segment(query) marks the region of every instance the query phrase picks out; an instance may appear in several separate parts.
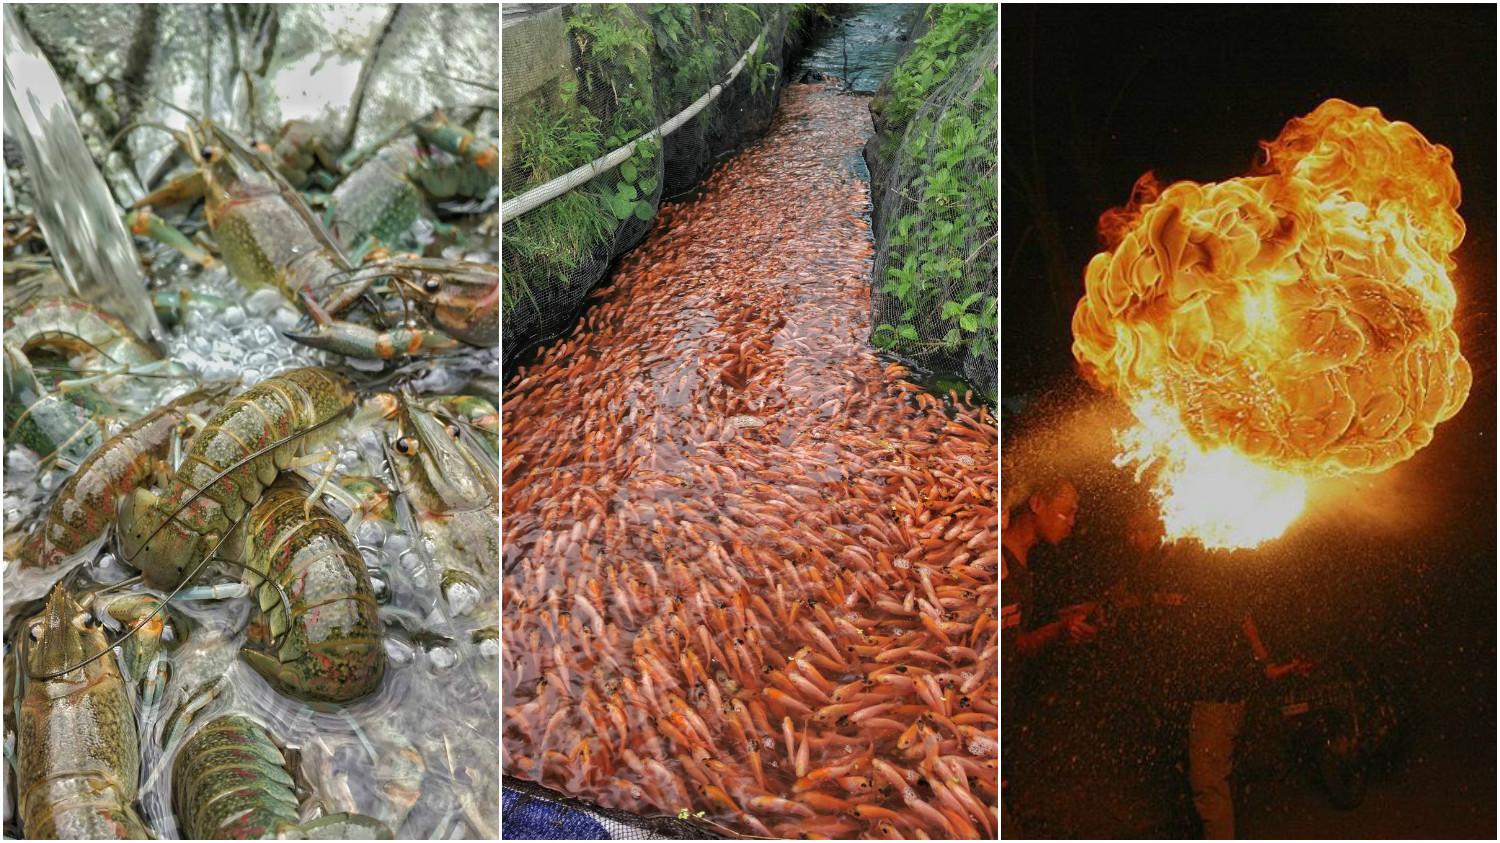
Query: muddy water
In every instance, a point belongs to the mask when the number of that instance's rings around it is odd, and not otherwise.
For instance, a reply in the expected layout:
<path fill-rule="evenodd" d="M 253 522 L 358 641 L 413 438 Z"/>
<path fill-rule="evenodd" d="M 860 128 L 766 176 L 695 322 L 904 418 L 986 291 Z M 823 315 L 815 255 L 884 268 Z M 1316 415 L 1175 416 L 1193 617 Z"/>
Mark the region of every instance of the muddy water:
<path fill-rule="evenodd" d="M 693 200 L 663 206 L 652 234 L 621 265 L 578 329 L 519 372 L 505 389 L 502 759 L 506 772 L 604 805 L 649 815 L 688 812 L 734 832 L 781 836 L 994 836 L 997 786 L 997 441 L 993 420 L 982 407 L 948 416 L 940 403 L 875 356 L 868 343 L 870 244 L 868 186 L 850 173 L 849 158 L 871 132 L 867 100 L 803 84 L 788 88 L 769 136 L 716 170 Z"/>

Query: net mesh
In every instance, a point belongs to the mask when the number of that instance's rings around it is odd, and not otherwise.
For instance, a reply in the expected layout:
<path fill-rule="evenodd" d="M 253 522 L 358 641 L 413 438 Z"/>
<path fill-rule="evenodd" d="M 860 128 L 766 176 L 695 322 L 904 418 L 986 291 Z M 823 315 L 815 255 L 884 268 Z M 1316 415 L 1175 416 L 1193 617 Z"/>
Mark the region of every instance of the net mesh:
<path fill-rule="evenodd" d="M 867 147 L 875 206 L 873 226 L 877 246 L 872 278 L 872 342 L 937 373 L 958 374 L 993 402 L 997 392 L 998 314 L 997 278 L 998 16 L 994 5 L 933 4 L 917 19 L 904 55 L 875 96 L 876 133 Z"/>
<path fill-rule="evenodd" d="M 691 189 L 714 159 L 767 130 L 779 97 L 786 60 L 787 7 L 764 4 L 566 4 L 560 7 L 570 63 L 520 100 L 509 104 L 502 125 L 504 198 L 519 195 L 598 158 L 651 131 L 720 83 L 763 30 L 765 41 L 736 78 L 718 98 L 661 143 L 639 144 L 631 159 L 504 225 L 502 258 L 503 360 L 507 377 L 526 350 L 562 335 L 571 327 L 588 294 L 605 278 L 611 261 L 644 239 L 662 199 Z M 536 72 L 524 59 L 547 64 L 549 51 L 527 37 L 504 40 L 506 74 Z"/>

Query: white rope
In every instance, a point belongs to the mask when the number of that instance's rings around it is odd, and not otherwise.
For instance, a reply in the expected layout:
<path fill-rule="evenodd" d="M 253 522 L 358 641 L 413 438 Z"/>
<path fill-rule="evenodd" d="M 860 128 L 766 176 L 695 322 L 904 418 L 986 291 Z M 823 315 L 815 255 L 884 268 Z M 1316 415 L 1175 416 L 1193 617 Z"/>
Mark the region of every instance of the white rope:
<path fill-rule="evenodd" d="M 599 174 L 618 166 L 633 155 L 636 145 L 644 141 L 653 141 L 671 134 L 718 97 L 726 86 L 734 81 L 769 31 L 767 26 L 735 65 L 722 83 L 715 85 L 699 99 L 654 130 L 603 156 L 547 183 L 503 202 L 501 210 L 501 223 L 515 219 L 554 198 L 590 181 Z"/>

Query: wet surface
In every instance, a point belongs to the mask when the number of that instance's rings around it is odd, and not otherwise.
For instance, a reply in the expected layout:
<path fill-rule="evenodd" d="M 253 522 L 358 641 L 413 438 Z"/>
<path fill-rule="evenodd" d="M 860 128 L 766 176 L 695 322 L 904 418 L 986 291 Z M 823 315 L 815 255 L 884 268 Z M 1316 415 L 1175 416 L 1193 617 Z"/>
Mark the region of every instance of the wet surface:
<path fill-rule="evenodd" d="M 34 199 L 39 192 L 77 200 L 53 209 L 89 249 L 102 219 L 120 228 L 118 201 L 98 181 L 98 109 L 116 101 L 79 102 L 73 65 L 110 56 L 115 39 L 77 45 L 84 29 L 43 45 L 61 57 L 64 99 L 37 97 L 45 64 L 12 44 L 7 8 L 7 113 L 12 92 L 46 105 L 45 120 L 27 123 L 25 157 L 13 154 L 12 124 L 7 122 L 5 334 L 7 382 L 4 523 L 6 839 L 46 834 L 48 813 L 102 818 L 132 809 L 156 839 L 228 833 L 219 821 L 296 838 L 318 827 L 325 838 L 377 833 L 400 839 L 495 839 L 498 826 L 498 491 L 494 462 L 499 360 L 481 325 L 453 325 L 479 340 L 439 357 L 359 360 L 298 345 L 286 335 L 302 318 L 296 301 L 279 289 L 253 290 L 219 263 L 208 269 L 142 237 L 119 242 L 132 276 L 149 278 L 163 328 L 153 349 L 127 335 L 109 293 L 127 282 L 126 273 L 106 273 L 104 285 L 73 285 L 93 305 L 71 299 L 61 278 L 73 257 Z M 304 454 L 330 482 L 323 503 L 267 456 L 246 456 L 262 479 L 300 486 L 271 522 L 275 541 L 247 547 L 243 531 L 231 532 L 187 584 L 212 591 L 178 593 L 154 620 L 143 617 L 169 595 L 136 577 L 155 554 L 124 554 L 117 543 L 117 502 L 136 491 L 187 494 L 167 466 L 203 465 L 207 437 L 231 449 L 282 437 L 275 452 L 324 440 Z M 127 698 L 94 740 L 69 740 L 67 713 L 78 690 L 17 669 L 44 597 L 59 583 L 83 608 L 69 620 L 113 649 L 93 645 L 54 665 L 61 671 L 87 656 Z M 232 397 L 287 370 L 317 364 L 358 382 L 350 405 L 382 392 L 404 391 L 427 409 L 400 422 L 334 417 L 324 436 L 308 437 L 306 411 L 339 391 L 281 384 L 292 404 L 256 399 L 251 426 L 213 422 Z M 475 96 L 466 82 L 462 99 L 406 97 L 391 92 L 432 49 L 457 62 L 455 44 L 483 39 L 486 29 L 415 44 L 403 31 L 449 32 L 455 24 L 436 8 L 396 13 L 362 113 L 383 132 L 411 118 L 388 109 L 459 105 Z M 469 253 L 487 265 L 498 258 L 498 223 L 489 223 L 499 190 L 479 178 L 489 197 L 465 203 L 426 201 L 419 220 L 389 234 L 395 251 L 428 249 L 427 261 Z M 202 748 L 207 724 L 227 722 L 256 735 L 263 763 L 213 767 L 214 776 L 176 775 Z M 145 415 L 200 385 L 221 379 L 220 391 L 192 408 L 201 419 L 177 429 L 176 419 Z M 107 788 L 89 756 L 127 746 L 140 757 L 120 765 L 118 788 Z M 282 54 L 320 47 L 290 31 L 318 25 L 318 8 L 286 16 Z M 167 213 L 187 230 L 211 233 L 198 204 L 182 203 Z M 251 590 L 237 561 L 281 574 Z M 214 66 L 226 54 L 198 38 L 191 57 Z M 55 784 L 18 800 L 16 783 L 41 776 Z M 89 150 L 58 156 L 82 125 Z M 82 10 L 59 12 L 46 30 L 56 36 Z M 246 126 L 245 102 L 230 103 L 227 124 Z M 100 373 L 95 384 L 66 388 L 55 381 Z M 27 76 L 11 79 L 19 57 L 34 61 Z M 33 366 L 39 383 L 11 394 Z M 65 161 L 47 181 L 38 161 Z M 189 59 L 163 43 L 158 59 Z M 114 157 L 103 164 L 107 176 L 125 174 Z M 37 741 L 38 723 L 64 738 Z M 297 200 L 288 191 L 284 218 L 295 218 Z M 22 706 L 57 690 L 56 704 Z M 305 552 L 277 556 L 294 538 Z M 439 220 L 455 224 L 452 234 L 434 233 Z M 435 502 L 432 483 L 455 493 Z M 429 61 L 415 82 L 437 78 Z M 191 493 L 200 507 L 214 495 Z"/>
<path fill-rule="evenodd" d="M 847 160 L 871 132 L 867 102 L 820 85 L 789 86 L 769 136 L 713 172 L 693 200 L 663 206 L 648 240 L 626 258 L 575 332 L 520 370 L 505 392 L 502 758 L 506 772 L 611 807 L 649 815 L 688 813 L 734 832 L 771 835 L 979 837 L 997 832 L 997 431 L 984 408 L 952 411 L 877 358 L 868 345 L 870 243 L 868 186 L 848 173 Z"/>
<path fill-rule="evenodd" d="M 921 4 L 882 3 L 878 4 L 854 4 L 848 7 L 839 7 L 841 11 L 830 29 L 821 35 L 810 53 L 798 63 L 798 70 L 805 74 L 832 76 L 844 80 L 853 91 L 872 93 L 890 72 L 906 43 L 905 39 L 914 17 L 923 8 Z"/>

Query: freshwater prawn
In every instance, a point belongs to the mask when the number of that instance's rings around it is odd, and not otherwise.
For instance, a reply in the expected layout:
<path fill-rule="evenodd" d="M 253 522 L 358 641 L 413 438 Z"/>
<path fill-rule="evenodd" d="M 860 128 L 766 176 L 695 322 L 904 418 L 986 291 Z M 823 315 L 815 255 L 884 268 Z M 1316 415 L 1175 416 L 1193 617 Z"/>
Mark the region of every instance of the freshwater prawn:
<path fill-rule="evenodd" d="M 22 568 L 50 569 L 98 540 L 114 521 L 117 499 L 152 479 L 158 462 L 167 458 L 182 423 L 213 411 L 231 391 L 233 382 L 222 382 L 188 393 L 155 410 L 121 430 L 88 456 L 60 489 L 40 527 L 28 536 L 17 558 Z"/>
<path fill-rule="evenodd" d="M 284 468 L 297 470 L 331 459 L 331 451 L 313 452 L 336 434 L 330 425 L 354 408 L 354 386 L 346 376 L 321 367 L 304 367 L 267 379 L 237 396 L 216 413 L 194 442 L 172 482 L 161 496 L 142 488 L 121 502 L 119 517 L 121 558 L 141 571 L 148 586 L 175 589 L 228 535 L 232 528 Z M 343 493 L 326 483 L 329 473 L 325 472 L 307 501 L 308 510 L 318 493 Z"/>
<path fill-rule="evenodd" d="M 23 695 L 18 710 L 18 806 L 26 837 L 37 839 L 148 839 L 148 832 L 133 806 L 139 792 L 140 743 L 125 681 L 114 658 L 84 658 L 109 651 L 101 627 L 60 584 L 53 589 L 44 614 L 27 625 L 20 652 Z M 51 676 L 72 662 L 78 667 L 58 676 Z"/>

